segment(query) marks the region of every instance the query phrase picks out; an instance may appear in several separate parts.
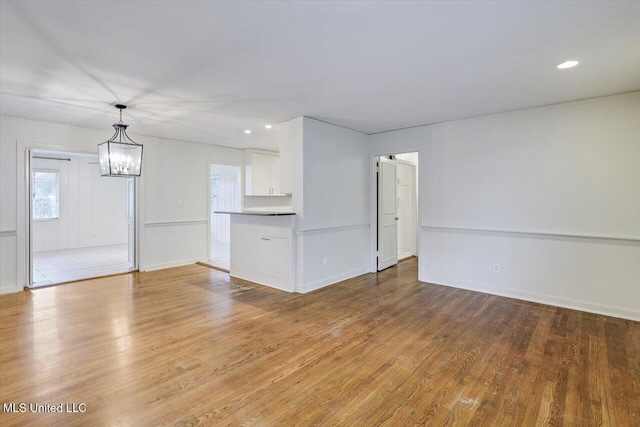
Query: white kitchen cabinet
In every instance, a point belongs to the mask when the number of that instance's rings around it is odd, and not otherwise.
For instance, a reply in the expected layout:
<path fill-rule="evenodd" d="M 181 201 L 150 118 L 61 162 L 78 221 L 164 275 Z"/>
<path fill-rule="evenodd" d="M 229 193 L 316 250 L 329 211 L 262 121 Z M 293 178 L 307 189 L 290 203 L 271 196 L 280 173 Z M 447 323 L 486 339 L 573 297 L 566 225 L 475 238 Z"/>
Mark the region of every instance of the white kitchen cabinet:
<path fill-rule="evenodd" d="M 290 259 L 290 239 L 275 236 L 265 235 L 261 235 L 259 244 L 260 264 L 258 273 L 265 276 L 284 281 L 289 280 L 289 272 L 290 266 L 287 261 Z"/>
<path fill-rule="evenodd" d="M 230 276 L 253 282 L 290 292 L 295 292 L 293 231 L 295 220 L 295 215 L 274 215 L 250 214 L 246 213 L 231 214 Z"/>
<path fill-rule="evenodd" d="M 255 150 L 245 150 L 244 161 L 245 159 L 245 195 L 250 196 L 267 196 L 280 195 L 280 166 L 278 153 Z"/>
<path fill-rule="evenodd" d="M 246 180 L 247 187 L 247 195 L 271 195 L 271 160 L 274 156 L 255 153 L 251 155 L 251 162 L 250 169 L 251 167 L 250 178 Z"/>

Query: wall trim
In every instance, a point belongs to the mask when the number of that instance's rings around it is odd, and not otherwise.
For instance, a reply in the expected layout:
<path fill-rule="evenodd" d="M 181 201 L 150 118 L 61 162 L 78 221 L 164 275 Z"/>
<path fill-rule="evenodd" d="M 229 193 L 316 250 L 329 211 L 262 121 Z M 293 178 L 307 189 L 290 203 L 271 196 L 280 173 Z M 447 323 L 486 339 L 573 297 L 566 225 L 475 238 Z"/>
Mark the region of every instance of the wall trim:
<path fill-rule="evenodd" d="M 15 284 L 11 284 L 9 285 L 5 285 L 1 287 L 0 288 L 0 295 L 10 294 L 20 292 L 24 290 L 24 288 Z"/>
<path fill-rule="evenodd" d="M 420 280 L 421 282 L 461 289 L 509 298 L 546 305 L 602 315 L 640 322 L 640 310 L 632 310 L 624 308 L 592 303 L 585 301 L 571 299 L 544 294 L 504 288 L 492 287 L 487 288 L 466 285 L 455 285 L 428 280 Z"/>
<path fill-rule="evenodd" d="M 208 220 L 181 220 L 169 221 L 149 222 L 145 223 L 145 228 L 166 227 L 176 226 L 195 225 L 208 225 Z"/>
<path fill-rule="evenodd" d="M 639 91 L 635 89 L 633 90 L 620 92 L 609 94 L 558 102 L 514 109 L 510 109 L 501 111 L 484 114 L 468 116 L 455 119 L 426 123 L 419 125 L 415 125 L 399 128 L 380 131 L 367 134 L 368 136 L 403 131 L 417 128 L 430 127 L 436 125 L 446 124 L 456 122 L 461 122 L 468 121 L 490 117 L 495 117 L 504 116 L 520 112 L 524 112 L 532 110 L 542 110 L 568 104 L 575 104 L 591 102 L 612 97 L 630 95 Z"/>
<path fill-rule="evenodd" d="M 291 293 L 296 292 L 289 289 L 272 284 L 267 284 L 255 279 L 248 279 L 244 277 L 233 274 L 232 276 L 229 272 L 230 281 L 236 280 L 240 280 L 254 285 L 267 287 L 273 289 L 284 292 Z"/>
<path fill-rule="evenodd" d="M 17 230 L 1 230 L 0 233 L 0 237 L 16 237 L 17 235 Z"/>
<path fill-rule="evenodd" d="M 153 271 L 157 270 L 182 266 L 195 264 L 199 262 L 204 262 L 207 260 L 203 258 L 191 258 L 193 259 L 188 259 L 177 261 L 153 264 L 143 267 L 138 271 L 145 272 Z"/>
<path fill-rule="evenodd" d="M 338 232 L 348 231 L 360 229 L 368 229 L 370 224 L 366 223 L 364 224 L 360 224 L 345 226 L 333 227 L 310 229 L 295 229 L 294 231 L 296 236 L 302 236 L 322 234 L 326 234 Z"/>
<path fill-rule="evenodd" d="M 296 292 L 303 293 L 307 293 L 332 285 L 334 285 L 343 281 L 369 273 L 368 269 L 366 268 L 361 268 L 344 273 L 339 274 L 331 277 L 322 279 L 311 283 L 306 283 L 301 286 L 302 289 L 298 289 L 298 285 L 296 288 Z"/>
<path fill-rule="evenodd" d="M 314 117 L 310 116 L 301 116 L 304 118 L 314 120 L 314 121 L 337 127 L 368 136 L 369 134 L 363 131 L 362 131 L 342 125 L 334 123 Z M 293 117 L 295 118 L 299 117 L 298 115 L 297 117 Z"/>
<path fill-rule="evenodd" d="M 464 234 L 489 235 L 505 237 L 512 237 L 536 239 L 555 240 L 570 241 L 584 243 L 591 243 L 608 244 L 628 246 L 640 246 L 640 238 L 634 238 L 590 235 L 577 235 L 557 233 L 516 231 L 473 228 L 443 227 L 437 226 L 428 226 L 424 225 L 420 227 L 425 231 Z"/>

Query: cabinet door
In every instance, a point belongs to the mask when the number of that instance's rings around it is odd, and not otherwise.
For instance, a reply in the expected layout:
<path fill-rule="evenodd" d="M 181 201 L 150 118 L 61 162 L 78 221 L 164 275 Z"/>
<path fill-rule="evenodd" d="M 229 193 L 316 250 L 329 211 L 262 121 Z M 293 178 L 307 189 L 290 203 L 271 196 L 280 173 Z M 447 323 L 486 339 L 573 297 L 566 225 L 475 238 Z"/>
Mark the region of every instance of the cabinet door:
<path fill-rule="evenodd" d="M 271 156 L 270 178 L 271 186 L 271 195 L 277 195 L 281 194 L 280 191 L 280 160 L 278 156 Z"/>
<path fill-rule="evenodd" d="M 278 237 L 262 235 L 259 241 L 261 257 L 260 263 L 261 273 L 266 276 L 282 280 L 288 280 L 289 276 L 290 261 L 289 244 L 289 239 Z"/>
<path fill-rule="evenodd" d="M 271 159 L 273 156 L 254 153 L 251 160 L 252 174 L 251 178 L 252 182 L 252 190 L 250 195 L 259 196 L 270 195 L 271 181 Z"/>

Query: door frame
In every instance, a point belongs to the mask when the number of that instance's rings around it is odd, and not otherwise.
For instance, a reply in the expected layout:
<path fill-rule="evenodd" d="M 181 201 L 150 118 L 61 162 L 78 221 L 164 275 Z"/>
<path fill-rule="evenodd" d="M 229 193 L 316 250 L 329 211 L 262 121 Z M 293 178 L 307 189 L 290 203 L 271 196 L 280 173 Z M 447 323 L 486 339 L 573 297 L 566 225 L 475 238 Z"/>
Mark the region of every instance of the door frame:
<path fill-rule="evenodd" d="M 409 146 L 404 148 L 384 149 L 370 151 L 369 155 L 370 171 L 369 175 L 370 189 L 370 200 L 369 251 L 369 273 L 377 273 L 377 231 L 378 227 L 377 212 L 377 204 L 378 200 L 377 187 L 377 167 L 376 162 L 377 157 L 394 155 L 417 152 L 418 158 L 416 182 L 416 201 L 418 209 L 417 214 L 416 228 L 417 238 L 417 251 L 419 260 L 422 252 L 421 243 L 421 213 L 423 210 L 423 201 L 420 196 L 419 185 L 424 172 L 420 166 L 420 160 L 422 156 L 422 149 L 418 146 Z M 420 262 L 418 264 L 418 280 L 422 275 L 422 270 Z"/>
<path fill-rule="evenodd" d="M 129 227 L 129 210 L 132 201 L 133 211 L 131 222 L 133 227 L 133 239 L 130 238 L 131 236 L 129 229 L 127 230 L 128 240 L 127 242 L 128 246 L 128 261 L 130 260 L 131 250 L 133 253 L 133 259 L 130 263 L 130 271 L 139 271 L 138 246 L 139 248 L 138 239 L 138 228 L 137 224 L 138 214 L 138 179 L 132 177 L 127 179 L 127 227 Z M 129 182 L 133 182 L 132 194 L 133 200 L 130 199 L 129 186 Z"/>
<path fill-rule="evenodd" d="M 20 140 L 16 140 L 16 217 L 17 221 L 16 228 L 16 290 L 28 288 L 32 288 L 32 236 L 31 193 L 30 195 L 32 166 L 31 157 L 34 150 L 38 151 L 96 155 L 96 151 L 89 151 L 85 144 L 72 145 Z M 140 217 L 139 204 L 140 184 L 139 179 L 134 179 L 134 232 L 135 238 L 133 244 L 134 252 L 135 270 L 139 269 L 140 255 L 139 251 L 140 243 L 140 229 L 139 225 Z"/>
<path fill-rule="evenodd" d="M 211 165 L 233 166 L 240 167 L 240 182 L 241 204 L 241 210 L 244 210 L 245 184 L 245 167 L 244 162 L 213 162 L 207 164 L 207 185 L 206 187 L 208 204 L 207 209 L 208 214 L 207 221 L 208 226 L 207 229 L 207 261 L 211 259 L 211 250 L 212 228 L 211 194 Z"/>

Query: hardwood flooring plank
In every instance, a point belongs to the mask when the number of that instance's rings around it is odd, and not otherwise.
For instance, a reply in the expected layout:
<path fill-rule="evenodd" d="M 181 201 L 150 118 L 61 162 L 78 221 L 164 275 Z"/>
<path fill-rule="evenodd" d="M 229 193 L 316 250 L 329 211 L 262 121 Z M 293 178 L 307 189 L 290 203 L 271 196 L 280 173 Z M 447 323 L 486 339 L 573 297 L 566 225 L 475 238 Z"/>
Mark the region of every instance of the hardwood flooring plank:
<path fill-rule="evenodd" d="M 85 413 L 0 413 L 0 426 L 47 425 L 244 425 L 267 426 L 296 425 L 491 425 L 640 426 L 640 323 L 425 283 L 417 282 L 417 260 L 411 259 L 377 274 L 368 274 L 304 295 L 290 294 L 262 286 L 230 281 L 227 274 L 198 265 L 98 279 L 0 296 L 0 400 L 4 403 L 86 403 Z"/>

